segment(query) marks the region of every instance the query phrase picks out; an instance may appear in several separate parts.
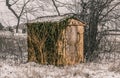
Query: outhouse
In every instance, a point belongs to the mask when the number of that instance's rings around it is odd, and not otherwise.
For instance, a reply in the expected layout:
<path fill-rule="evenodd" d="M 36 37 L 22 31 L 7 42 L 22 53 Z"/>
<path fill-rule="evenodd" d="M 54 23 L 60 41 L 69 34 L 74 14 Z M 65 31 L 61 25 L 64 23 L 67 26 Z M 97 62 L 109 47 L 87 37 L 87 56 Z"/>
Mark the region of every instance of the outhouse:
<path fill-rule="evenodd" d="M 64 15 L 60 16 L 50 16 L 42 17 L 38 18 L 35 20 L 30 21 L 27 25 L 28 31 L 28 61 L 33 61 L 38 63 L 43 64 L 58 65 L 56 66 L 63 65 L 73 65 L 82 62 L 84 62 L 84 30 L 85 24 L 73 16 L 69 15 Z"/>

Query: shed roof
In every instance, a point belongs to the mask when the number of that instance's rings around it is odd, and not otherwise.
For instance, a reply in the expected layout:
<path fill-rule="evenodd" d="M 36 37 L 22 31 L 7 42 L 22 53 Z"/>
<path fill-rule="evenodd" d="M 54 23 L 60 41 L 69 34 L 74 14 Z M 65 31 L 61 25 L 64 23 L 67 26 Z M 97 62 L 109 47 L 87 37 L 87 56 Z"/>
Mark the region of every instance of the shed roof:
<path fill-rule="evenodd" d="M 68 25 L 74 25 L 72 24 L 79 26 L 77 25 L 85 26 L 85 23 L 80 20 L 76 18 L 75 20 L 75 17 L 74 16 L 75 14 L 65 14 L 63 15 L 59 15 L 61 16 L 56 15 L 52 16 L 47 16 L 39 17 L 33 20 L 30 20 L 29 23 L 43 22 L 57 22 L 67 19 L 65 18 L 72 18 L 70 19 L 69 22 L 72 22 Z M 70 17 L 74 17 L 74 18 L 73 18 Z M 75 21 L 77 22 L 74 22 Z"/>

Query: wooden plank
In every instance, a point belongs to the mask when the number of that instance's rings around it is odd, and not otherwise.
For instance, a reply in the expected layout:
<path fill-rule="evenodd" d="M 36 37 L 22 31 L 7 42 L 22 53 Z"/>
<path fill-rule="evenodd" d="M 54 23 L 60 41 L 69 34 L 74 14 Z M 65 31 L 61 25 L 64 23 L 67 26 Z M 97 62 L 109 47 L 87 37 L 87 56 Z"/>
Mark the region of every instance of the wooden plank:
<path fill-rule="evenodd" d="M 79 62 L 84 62 L 84 46 L 83 48 L 84 44 L 84 27 L 82 27 L 78 26 L 78 30 L 77 30 L 79 38 L 77 39 L 79 40 L 78 43 L 78 50 Z"/>

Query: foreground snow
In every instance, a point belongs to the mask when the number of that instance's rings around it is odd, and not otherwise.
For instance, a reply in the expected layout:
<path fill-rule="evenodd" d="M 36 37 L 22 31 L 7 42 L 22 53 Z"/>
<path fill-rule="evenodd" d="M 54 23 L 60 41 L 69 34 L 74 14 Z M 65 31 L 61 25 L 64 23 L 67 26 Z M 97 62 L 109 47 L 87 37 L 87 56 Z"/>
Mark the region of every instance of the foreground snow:
<path fill-rule="evenodd" d="M 0 64 L 0 78 L 120 78 L 120 71 L 119 64 L 113 63 L 108 63 L 110 64 L 106 63 L 107 64 L 92 63 L 80 64 L 73 66 L 58 67 L 51 65 L 40 65 L 32 62 L 24 64 L 19 64 L 12 61 L 1 61 Z"/>

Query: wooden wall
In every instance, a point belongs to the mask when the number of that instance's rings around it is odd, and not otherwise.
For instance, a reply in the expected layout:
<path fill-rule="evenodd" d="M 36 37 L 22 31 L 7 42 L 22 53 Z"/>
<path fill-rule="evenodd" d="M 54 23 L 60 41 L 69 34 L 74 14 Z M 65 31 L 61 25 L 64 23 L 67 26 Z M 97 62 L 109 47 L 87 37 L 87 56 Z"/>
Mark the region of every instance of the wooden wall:
<path fill-rule="evenodd" d="M 65 40 L 64 44 L 65 46 L 64 50 L 65 48 L 65 54 L 64 52 L 65 56 L 64 54 L 65 58 L 64 60 L 66 60 L 66 64 L 69 65 L 73 65 L 77 63 L 84 62 L 84 55 L 83 51 L 84 47 L 82 46 L 84 46 L 83 41 L 84 43 L 83 39 L 84 41 L 83 37 L 84 39 L 84 27 L 82 26 L 68 26 L 66 30 L 65 31 L 65 36 L 62 36 L 66 38 L 64 38 Z"/>

